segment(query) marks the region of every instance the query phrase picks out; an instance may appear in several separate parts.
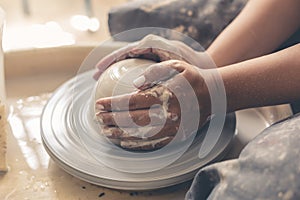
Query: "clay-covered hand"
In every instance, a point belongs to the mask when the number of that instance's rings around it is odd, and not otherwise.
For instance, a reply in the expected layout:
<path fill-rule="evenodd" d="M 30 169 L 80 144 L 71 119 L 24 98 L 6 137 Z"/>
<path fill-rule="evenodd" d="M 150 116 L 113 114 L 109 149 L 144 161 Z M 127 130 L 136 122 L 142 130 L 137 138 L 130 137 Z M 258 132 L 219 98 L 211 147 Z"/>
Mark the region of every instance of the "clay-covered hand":
<path fill-rule="evenodd" d="M 98 99 L 96 102 L 97 116 L 98 121 L 103 125 L 103 134 L 117 142 L 121 146 L 128 149 L 143 150 L 156 149 L 161 147 L 168 143 L 178 134 L 180 142 L 196 131 L 201 126 L 205 123 L 210 115 L 210 96 L 204 78 L 205 74 L 207 70 L 202 70 L 186 62 L 178 60 L 169 60 L 152 65 L 146 69 L 143 75 L 135 80 L 134 84 L 139 90 L 133 93 L 129 94 Z"/>
<path fill-rule="evenodd" d="M 213 65 L 210 59 L 205 53 L 196 51 L 191 48 L 182 42 L 174 40 L 170 40 L 154 35 L 148 35 L 140 41 L 132 43 L 128 45 L 113 52 L 102 59 L 99 62 L 96 66 L 98 70 L 93 77 L 97 80 L 102 73 L 112 64 L 124 59 L 129 58 L 143 58 L 153 60 L 159 62 L 173 59 L 178 60 L 182 60 L 195 66 L 208 67 Z"/>

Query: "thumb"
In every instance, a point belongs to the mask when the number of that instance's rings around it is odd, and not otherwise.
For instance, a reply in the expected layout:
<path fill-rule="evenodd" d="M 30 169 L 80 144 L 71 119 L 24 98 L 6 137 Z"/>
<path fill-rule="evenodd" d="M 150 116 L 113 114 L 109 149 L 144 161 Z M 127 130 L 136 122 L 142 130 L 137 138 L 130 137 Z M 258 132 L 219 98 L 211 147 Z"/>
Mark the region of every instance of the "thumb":
<path fill-rule="evenodd" d="M 169 79 L 173 77 L 177 74 L 183 71 L 183 69 L 177 65 L 178 61 L 174 60 L 169 60 L 163 62 L 157 63 L 150 66 L 146 69 L 144 73 L 133 81 L 134 86 L 139 89 L 144 90 Z"/>
<path fill-rule="evenodd" d="M 117 62 L 126 59 L 127 57 L 131 57 L 130 54 L 131 51 L 136 47 L 138 43 L 137 42 L 133 42 L 123 47 L 118 49 L 107 55 L 103 58 L 96 64 L 96 68 L 97 70 L 93 77 L 97 81 L 100 76 L 108 67 Z"/>

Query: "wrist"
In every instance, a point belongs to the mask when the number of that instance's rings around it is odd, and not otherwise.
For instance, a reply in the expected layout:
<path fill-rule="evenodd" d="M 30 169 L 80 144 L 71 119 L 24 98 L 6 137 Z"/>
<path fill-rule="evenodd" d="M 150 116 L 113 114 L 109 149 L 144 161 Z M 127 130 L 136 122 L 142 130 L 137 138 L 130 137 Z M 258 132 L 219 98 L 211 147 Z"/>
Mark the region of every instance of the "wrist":
<path fill-rule="evenodd" d="M 199 69 L 198 71 L 203 79 L 203 83 L 199 88 L 199 93 L 197 94 L 201 94 L 198 97 L 199 101 L 202 105 L 202 109 L 204 110 L 204 115 L 209 118 L 210 116 L 214 115 L 225 114 L 227 111 L 227 101 L 225 89 L 222 77 L 218 69 Z"/>

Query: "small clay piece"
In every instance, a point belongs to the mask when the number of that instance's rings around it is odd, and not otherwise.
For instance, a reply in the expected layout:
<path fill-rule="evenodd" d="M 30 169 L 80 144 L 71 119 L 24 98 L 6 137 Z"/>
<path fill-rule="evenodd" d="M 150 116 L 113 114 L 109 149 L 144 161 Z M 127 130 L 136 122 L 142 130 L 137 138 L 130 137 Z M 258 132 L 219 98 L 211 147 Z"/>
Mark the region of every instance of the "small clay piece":
<path fill-rule="evenodd" d="M 7 167 L 6 155 L 7 147 L 7 129 L 6 131 L 7 122 L 6 118 L 5 107 L 1 102 L 1 99 L 0 102 L 0 173 L 5 172 L 6 172 L 8 168 Z"/>

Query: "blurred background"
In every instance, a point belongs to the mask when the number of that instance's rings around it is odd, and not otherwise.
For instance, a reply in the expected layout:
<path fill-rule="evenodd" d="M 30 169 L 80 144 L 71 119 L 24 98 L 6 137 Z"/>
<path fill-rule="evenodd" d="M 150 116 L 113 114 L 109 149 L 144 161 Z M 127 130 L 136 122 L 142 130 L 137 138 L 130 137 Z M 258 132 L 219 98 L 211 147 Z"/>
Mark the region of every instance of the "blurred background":
<path fill-rule="evenodd" d="M 6 13 L 6 25 L 3 36 L 3 47 L 4 51 L 9 51 L 18 49 L 38 48 L 77 44 L 96 44 L 109 38 L 109 34 L 107 22 L 109 10 L 113 7 L 129 1 L 130 0 L 112 0 L 110 1 L 104 0 L 23 0 L 0 0 L 0 5 Z"/>
<path fill-rule="evenodd" d="M 6 93 L 8 97 L 32 96 L 44 92 L 51 92 L 64 82 L 76 74 L 82 62 L 93 49 L 114 36 L 125 31 L 143 27 L 160 27 L 164 29 L 147 29 L 147 31 L 138 31 L 134 34 L 125 34 L 125 37 L 114 37 L 117 42 L 107 44 L 97 55 L 98 59 L 124 44 L 124 42 L 130 42 L 138 40 L 150 33 L 162 36 L 166 38 L 179 40 L 198 50 L 207 48 L 213 40 L 239 12 L 248 0 L 216 0 L 212 1 L 200 0 L 109 0 L 0 0 L 0 5 L 6 13 L 6 25 L 4 29 L 2 44 L 4 52 L 4 68 L 1 64 L 3 55 L 0 50 L 0 87 L 0 91 L 4 91 L 4 73 L 5 77 Z M 94 67 L 95 63 L 88 63 L 89 67 Z M 45 83 L 37 85 L 36 81 Z M 24 89 L 19 89 L 21 84 Z"/>

